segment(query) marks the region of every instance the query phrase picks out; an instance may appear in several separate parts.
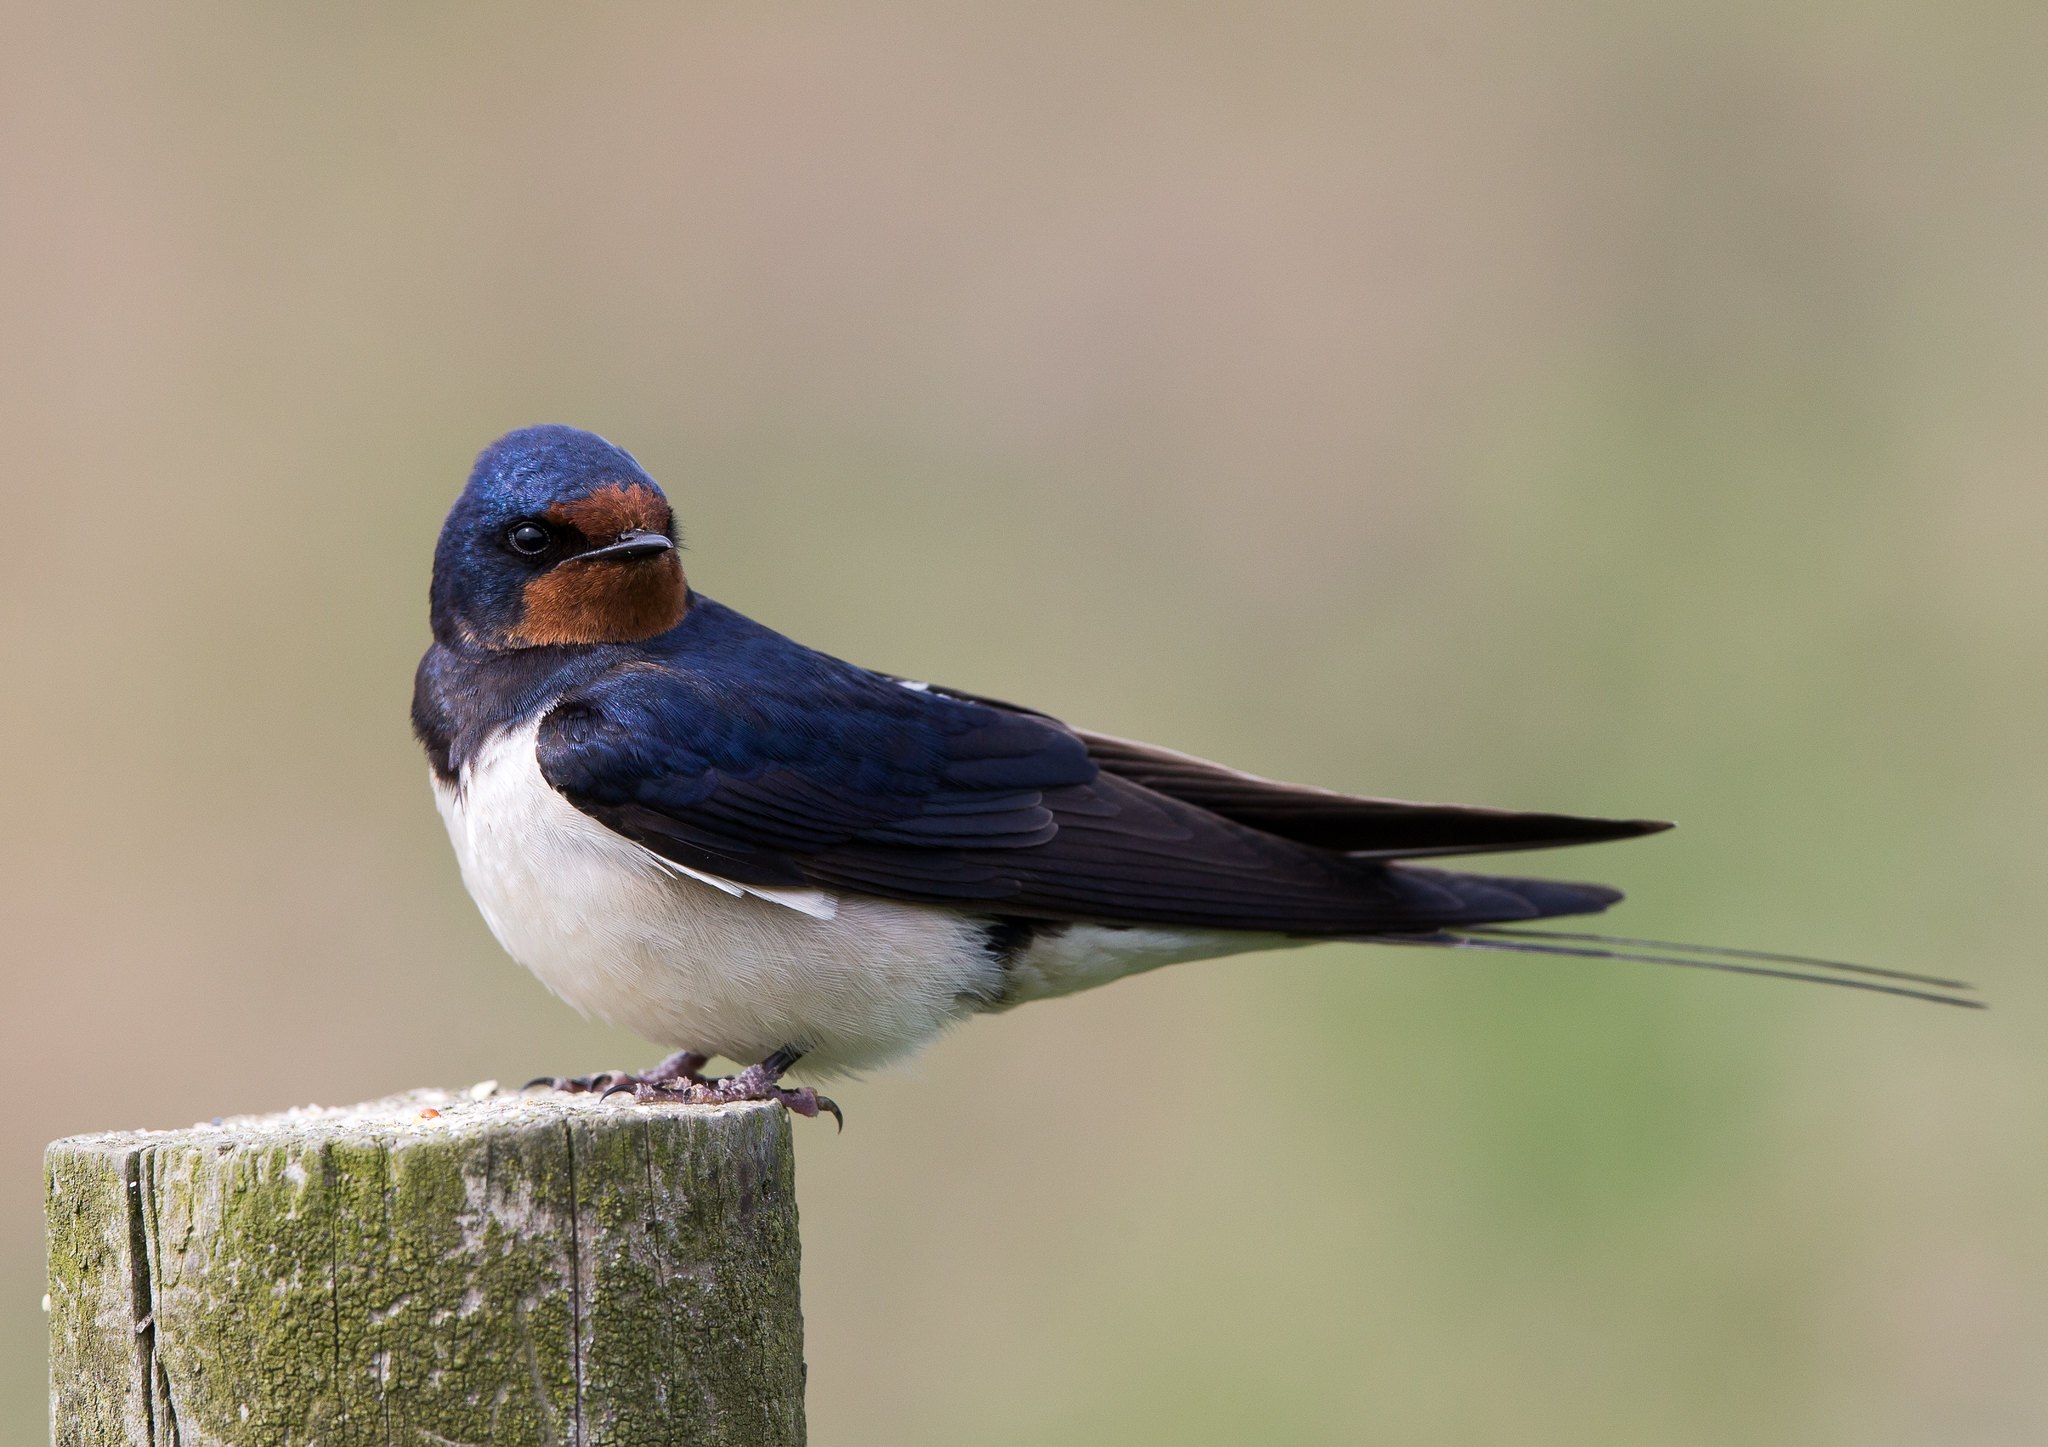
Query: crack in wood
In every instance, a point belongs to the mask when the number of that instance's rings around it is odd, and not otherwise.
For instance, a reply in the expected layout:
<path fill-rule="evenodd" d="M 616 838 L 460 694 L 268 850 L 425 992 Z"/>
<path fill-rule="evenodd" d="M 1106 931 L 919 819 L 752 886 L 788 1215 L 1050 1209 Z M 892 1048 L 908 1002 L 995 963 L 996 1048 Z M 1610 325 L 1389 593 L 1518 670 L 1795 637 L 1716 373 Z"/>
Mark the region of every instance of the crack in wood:
<path fill-rule="evenodd" d="M 155 1324 L 154 1291 L 148 1246 L 148 1233 L 141 1178 L 147 1152 L 138 1150 L 129 1153 L 123 1163 L 123 1190 L 128 1229 L 131 1307 L 136 1368 L 147 1447 L 155 1447 Z"/>
<path fill-rule="evenodd" d="M 168 1447 L 181 1447 L 182 1436 L 168 1368 L 157 1350 L 160 1322 L 160 1283 L 162 1279 L 161 1221 L 156 1180 L 159 1157 L 153 1150 L 134 1152 L 131 1247 L 136 1253 L 134 1268 L 146 1311 L 136 1325 L 143 1375 L 148 1441 Z"/>

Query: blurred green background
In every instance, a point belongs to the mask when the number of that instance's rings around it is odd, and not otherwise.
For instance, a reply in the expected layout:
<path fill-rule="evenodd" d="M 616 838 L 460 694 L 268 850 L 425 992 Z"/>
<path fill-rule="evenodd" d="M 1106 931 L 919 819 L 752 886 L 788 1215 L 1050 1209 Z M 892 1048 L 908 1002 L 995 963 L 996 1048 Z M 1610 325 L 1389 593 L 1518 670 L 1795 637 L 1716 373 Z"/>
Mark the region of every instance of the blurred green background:
<path fill-rule="evenodd" d="M 35 1441 L 43 1419 L 38 1150 L 60 1134 L 653 1059 L 649 1045 L 582 1023 L 499 953 L 461 890 L 405 720 L 434 532 L 476 449 L 512 425 L 568 420 L 629 446 L 676 500 L 698 587 L 824 649 L 1278 774 L 1366 792 L 1681 819 L 1678 834 L 1531 863 L 1630 889 L 1615 928 L 1956 971 L 1988 987 L 1992 1014 L 1639 967 L 1335 947 L 1183 967 L 972 1026 L 901 1071 L 839 1088 L 848 1132 L 800 1126 L 813 1439 L 826 1444 L 2006 1444 L 2048 1441 L 2048 1088 L 2038 902 L 2047 808 L 2048 10 L 1996 4 L 1089 4 L 800 6 L 8 5 L 0 38 L 0 567 L 6 1059 L 15 1105 L 0 1123 L 0 1437 Z"/>

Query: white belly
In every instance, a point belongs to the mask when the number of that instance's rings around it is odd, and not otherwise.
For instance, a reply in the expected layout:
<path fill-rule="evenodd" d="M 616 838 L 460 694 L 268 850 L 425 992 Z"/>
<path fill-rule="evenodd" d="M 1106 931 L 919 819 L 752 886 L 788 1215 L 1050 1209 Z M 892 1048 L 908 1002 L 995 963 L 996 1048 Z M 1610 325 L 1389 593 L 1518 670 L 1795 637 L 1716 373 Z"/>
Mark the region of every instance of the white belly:
<path fill-rule="evenodd" d="M 457 789 L 435 781 L 436 796 L 470 893 L 502 947 L 578 1010 L 675 1049 L 692 1049 L 751 1064 L 786 1046 L 802 1050 L 806 1074 L 871 1067 L 914 1049 L 1002 992 L 1002 970 L 987 953 L 978 924 L 951 912 L 868 897 L 801 891 L 735 894 L 731 884 L 690 876 L 576 809 L 542 778 L 535 754 L 536 724 L 494 738 L 464 769 Z"/>

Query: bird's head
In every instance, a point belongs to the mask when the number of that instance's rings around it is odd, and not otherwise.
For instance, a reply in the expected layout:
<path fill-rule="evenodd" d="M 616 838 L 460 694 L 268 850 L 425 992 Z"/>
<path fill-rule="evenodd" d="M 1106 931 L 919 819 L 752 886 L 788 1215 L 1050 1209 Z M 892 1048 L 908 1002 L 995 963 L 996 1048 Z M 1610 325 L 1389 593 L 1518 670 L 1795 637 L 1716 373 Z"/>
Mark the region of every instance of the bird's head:
<path fill-rule="evenodd" d="M 480 453 L 466 486 L 445 520 L 436 549 L 431 596 L 433 633 L 444 644 L 497 650 L 548 645 L 634 642 L 653 637 L 679 624 L 689 605 L 689 592 L 678 557 L 673 516 L 662 491 L 630 455 L 594 434 L 567 426 L 543 425 L 510 432 Z"/>

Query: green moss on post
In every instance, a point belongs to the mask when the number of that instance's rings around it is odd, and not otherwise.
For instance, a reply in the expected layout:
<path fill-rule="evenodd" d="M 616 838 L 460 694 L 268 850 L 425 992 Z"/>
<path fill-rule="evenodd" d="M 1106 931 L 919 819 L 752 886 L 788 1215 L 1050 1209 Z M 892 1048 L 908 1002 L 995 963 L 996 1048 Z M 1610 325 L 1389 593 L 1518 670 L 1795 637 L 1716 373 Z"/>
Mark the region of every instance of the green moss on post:
<path fill-rule="evenodd" d="M 53 1441 L 60 1447 L 401 1443 L 571 1447 L 685 1444 L 779 1447 L 804 1441 L 799 1255 L 789 1123 L 778 1105 L 644 1107 L 575 1097 L 458 1096 L 421 1092 L 348 1110 L 295 1112 L 182 1131 L 111 1134 L 60 1141 L 47 1151 Z"/>

